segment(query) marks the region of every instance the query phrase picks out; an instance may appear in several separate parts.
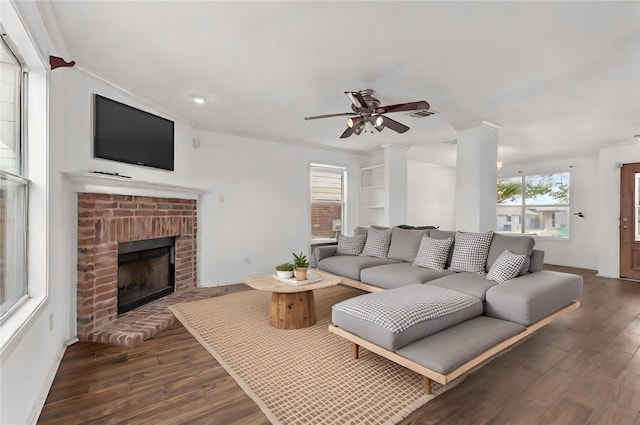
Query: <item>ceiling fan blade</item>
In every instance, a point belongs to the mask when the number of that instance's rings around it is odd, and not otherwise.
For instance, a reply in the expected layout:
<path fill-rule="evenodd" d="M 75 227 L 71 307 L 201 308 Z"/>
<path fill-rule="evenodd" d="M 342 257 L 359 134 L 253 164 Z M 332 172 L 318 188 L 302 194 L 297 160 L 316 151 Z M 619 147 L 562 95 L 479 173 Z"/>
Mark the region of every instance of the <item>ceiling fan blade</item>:
<path fill-rule="evenodd" d="M 303 119 L 307 120 L 311 120 L 327 118 L 335 117 L 348 116 L 358 116 L 358 114 L 351 112 L 344 112 L 346 113 L 342 113 L 330 114 L 322 115 L 306 117 Z"/>
<path fill-rule="evenodd" d="M 384 121 L 384 126 L 389 128 L 399 133 L 403 133 L 411 129 L 407 126 L 399 122 L 385 116 L 383 117 Z"/>
<path fill-rule="evenodd" d="M 354 133 L 355 129 L 354 127 L 347 127 L 347 128 L 342 134 L 340 137 L 341 138 L 346 138 L 350 136 Z"/>
<path fill-rule="evenodd" d="M 424 109 L 428 110 L 431 106 L 425 101 L 419 101 L 415 102 L 404 103 L 384 106 L 375 109 L 378 114 L 387 113 L 406 111 L 419 110 Z"/>
<path fill-rule="evenodd" d="M 358 92 L 345 92 L 345 95 L 349 98 L 353 105 L 357 107 L 358 108 L 368 108 L 368 106 L 365 100 L 362 95 Z"/>

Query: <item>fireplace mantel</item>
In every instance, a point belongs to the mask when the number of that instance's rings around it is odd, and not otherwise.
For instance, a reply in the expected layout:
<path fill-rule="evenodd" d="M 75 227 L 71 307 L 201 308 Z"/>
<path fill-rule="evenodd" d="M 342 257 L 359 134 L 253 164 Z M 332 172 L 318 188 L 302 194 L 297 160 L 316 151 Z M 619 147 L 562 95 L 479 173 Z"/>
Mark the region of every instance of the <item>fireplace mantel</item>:
<path fill-rule="evenodd" d="M 102 174 L 86 171 L 75 171 L 73 172 L 63 172 L 63 175 L 71 182 L 73 191 L 80 193 L 94 193 L 147 196 L 181 198 L 186 199 L 197 199 L 199 195 L 207 194 L 206 190 L 199 188 L 139 180 L 120 176 Z"/>

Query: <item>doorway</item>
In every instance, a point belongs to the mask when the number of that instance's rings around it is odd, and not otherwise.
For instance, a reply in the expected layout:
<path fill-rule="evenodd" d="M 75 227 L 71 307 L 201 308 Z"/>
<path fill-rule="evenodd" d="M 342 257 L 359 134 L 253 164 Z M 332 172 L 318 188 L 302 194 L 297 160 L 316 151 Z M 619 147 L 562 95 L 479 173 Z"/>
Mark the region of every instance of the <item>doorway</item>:
<path fill-rule="evenodd" d="M 620 277 L 629 278 L 629 279 L 640 280 L 640 163 L 623 164 L 621 171 L 620 216 Z"/>

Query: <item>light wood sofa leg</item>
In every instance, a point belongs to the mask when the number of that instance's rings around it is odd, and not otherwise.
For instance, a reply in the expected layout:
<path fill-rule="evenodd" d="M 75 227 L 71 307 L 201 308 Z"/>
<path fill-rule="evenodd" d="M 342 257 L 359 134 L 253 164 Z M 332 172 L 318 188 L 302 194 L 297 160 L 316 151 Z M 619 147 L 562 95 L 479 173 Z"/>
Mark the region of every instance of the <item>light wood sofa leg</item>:
<path fill-rule="evenodd" d="M 352 352 L 353 358 L 354 360 L 358 360 L 359 356 L 359 345 L 355 343 L 352 343 Z"/>
<path fill-rule="evenodd" d="M 426 395 L 432 395 L 431 383 L 431 379 L 425 376 L 423 377 L 424 391 Z"/>

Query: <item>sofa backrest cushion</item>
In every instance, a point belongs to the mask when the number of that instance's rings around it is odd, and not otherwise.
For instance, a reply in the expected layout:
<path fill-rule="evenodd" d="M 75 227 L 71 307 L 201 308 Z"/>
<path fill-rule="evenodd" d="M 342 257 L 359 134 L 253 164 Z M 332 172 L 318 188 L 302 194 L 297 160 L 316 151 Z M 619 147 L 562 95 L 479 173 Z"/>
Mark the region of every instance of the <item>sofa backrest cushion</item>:
<path fill-rule="evenodd" d="M 367 235 L 368 231 L 368 227 L 362 226 L 357 226 L 354 230 L 354 236 L 365 235 Z"/>
<path fill-rule="evenodd" d="M 455 231 L 449 231 L 436 229 L 430 231 L 429 236 L 430 237 L 434 239 L 439 239 L 444 240 L 450 238 L 454 239 L 455 241 Z M 451 265 L 451 261 L 453 253 L 453 249 L 451 249 L 446 263 L 446 267 L 449 267 Z"/>
<path fill-rule="evenodd" d="M 484 233 L 466 232 L 456 232 L 455 237 L 455 244 L 453 250 L 453 254 L 449 270 L 463 272 L 461 271 L 470 272 L 482 275 L 486 274 L 486 266 L 489 249 L 493 236 L 493 231 L 483 232 Z"/>
<path fill-rule="evenodd" d="M 511 235 L 495 234 L 492 241 L 487 259 L 486 270 L 490 270 L 494 263 L 505 250 L 510 250 L 513 254 L 526 255 L 525 262 L 519 274 L 521 275 L 525 274 L 529 271 L 530 263 L 530 258 L 534 249 L 535 241 L 532 237 L 524 235 Z"/>
<path fill-rule="evenodd" d="M 429 231 L 427 230 L 422 230 L 404 229 L 399 227 L 395 227 L 392 229 L 391 242 L 387 256 L 387 258 L 407 262 L 413 262 L 415 259 L 423 236 L 428 235 Z"/>
<path fill-rule="evenodd" d="M 373 227 L 368 228 L 366 242 L 362 252 L 362 256 L 368 256 L 382 258 L 387 258 L 391 240 L 392 229 L 381 230 Z"/>
<path fill-rule="evenodd" d="M 354 236 L 357 236 L 363 234 L 367 234 L 370 227 L 376 229 L 380 230 L 384 230 L 389 229 L 388 227 L 378 226 L 373 225 L 369 227 L 365 226 L 357 226 L 354 230 Z"/>
<path fill-rule="evenodd" d="M 529 273 L 532 273 L 544 270 L 544 251 L 537 249 L 533 249 L 531 257 L 531 262 L 529 266 Z"/>

